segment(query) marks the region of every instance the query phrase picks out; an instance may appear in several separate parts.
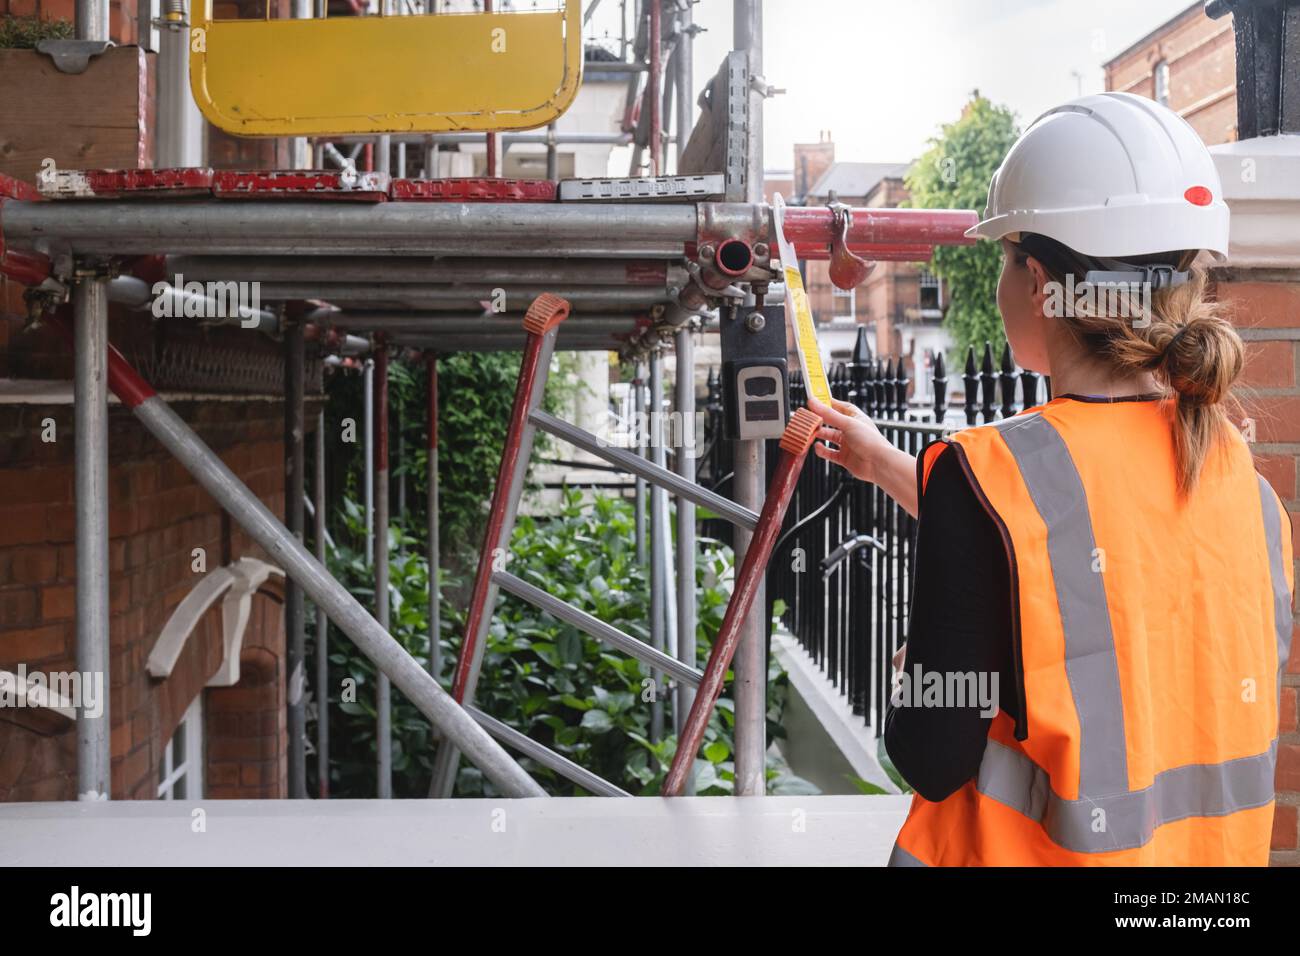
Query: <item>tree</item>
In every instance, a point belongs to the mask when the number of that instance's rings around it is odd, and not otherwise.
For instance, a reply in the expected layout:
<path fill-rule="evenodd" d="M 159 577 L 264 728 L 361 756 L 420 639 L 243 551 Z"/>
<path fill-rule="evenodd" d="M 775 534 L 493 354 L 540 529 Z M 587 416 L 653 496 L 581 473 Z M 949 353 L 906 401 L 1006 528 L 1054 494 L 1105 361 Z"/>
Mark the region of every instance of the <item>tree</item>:
<path fill-rule="evenodd" d="M 997 106 L 974 90 L 959 119 L 942 126 L 940 135 L 930 140 L 930 148 L 914 163 L 905 180 L 911 196 L 909 205 L 920 208 L 984 209 L 991 177 L 1019 134 L 1014 115 L 1007 107 Z M 970 246 L 937 246 L 931 259 L 933 272 L 947 282 L 951 302 L 944 320 L 962 355 L 971 343 L 980 350 L 985 340 L 993 341 L 996 355 L 1001 350 L 1004 334 L 996 302 L 996 291 L 1002 256 L 998 243 L 982 241 Z"/>

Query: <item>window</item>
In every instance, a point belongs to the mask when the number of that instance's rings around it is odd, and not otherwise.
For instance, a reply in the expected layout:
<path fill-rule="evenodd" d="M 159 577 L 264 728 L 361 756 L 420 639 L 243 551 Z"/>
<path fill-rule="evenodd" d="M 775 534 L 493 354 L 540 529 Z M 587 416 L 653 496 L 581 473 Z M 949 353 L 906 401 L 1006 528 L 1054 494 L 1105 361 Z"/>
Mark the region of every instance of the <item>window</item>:
<path fill-rule="evenodd" d="M 165 748 L 159 767 L 158 798 L 165 800 L 195 800 L 203 798 L 203 718 L 200 693 L 190 705 Z"/>
<path fill-rule="evenodd" d="M 1168 106 L 1169 98 L 1169 66 L 1167 61 L 1161 60 L 1154 67 L 1154 99 L 1162 105 Z"/>
<path fill-rule="evenodd" d="M 832 284 L 832 288 L 833 317 L 840 318 L 856 319 L 856 289 L 843 290 Z"/>
<path fill-rule="evenodd" d="M 939 310 L 943 309 L 942 292 L 942 283 L 938 277 L 927 271 L 922 271 L 919 275 L 919 284 L 920 290 L 919 303 L 922 310 Z"/>

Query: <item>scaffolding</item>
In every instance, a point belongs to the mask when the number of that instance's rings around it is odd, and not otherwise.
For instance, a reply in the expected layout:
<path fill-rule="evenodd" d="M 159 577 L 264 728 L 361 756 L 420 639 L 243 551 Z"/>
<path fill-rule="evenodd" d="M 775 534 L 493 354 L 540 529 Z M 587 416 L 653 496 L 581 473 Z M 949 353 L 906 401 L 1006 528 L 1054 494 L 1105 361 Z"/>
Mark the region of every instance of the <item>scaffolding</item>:
<path fill-rule="evenodd" d="M 637 31 L 623 43 L 633 60 L 593 65 L 630 77 L 622 140 L 634 148 L 629 179 L 553 182 L 558 133 L 547 130 L 549 181 L 504 180 L 494 176 L 500 143 L 488 132 L 488 179 L 450 180 L 406 177 L 402 159 L 408 140 L 432 152 L 455 137 L 384 135 L 377 167 L 388 166 L 389 146 L 398 147 L 398 173 L 354 168 L 361 141 L 316 144 L 339 169 L 223 172 L 202 168 L 60 171 L 37 192 L 24 183 L 0 179 L 0 271 L 27 285 L 32 317 L 65 330 L 75 351 L 77 615 L 78 669 L 108 671 L 107 393 L 110 389 L 287 573 L 287 664 L 294 681 L 306 672 L 304 594 L 317 607 L 316 634 L 333 620 L 379 668 L 377 793 L 391 796 L 389 681 L 411 700 L 443 736 L 435 795 L 449 795 L 454 757 L 461 752 L 508 796 L 546 795 L 504 748 L 530 756 L 596 793 L 623 793 L 472 706 L 472 674 L 460 672 L 452 695 L 439 686 L 437 653 L 426 671 L 388 632 L 386 534 L 388 508 L 387 365 L 390 349 L 414 350 L 428 363 L 430 416 L 437 420 L 437 355 L 460 351 L 523 350 L 537 361 L 551 350 L 616 350 L 623 361 L 646 367 L 654 396 L 662 396 L 662 351 L 677 348 L 676 410 L 690 416 L 694 406 L 692 332 L 718 322 L 717 314 L 779 300 L 783 290 L 773 212 L 763 198 L 761 107 L 772 91 L 763 78 L 761 3 L 735 0 L 735 48 L 708 84 L 693 121 L 690 4 L 635 1 Z M 643 478 L 657 484 L 649 503 L 655 637 L 647 646 L 505 575 L 485 575 L 470 628 L 491 619 L 490 587 L 523 597 L 635 654 L 678 681 L 672 715 L 682 741 L 664 793 L 685 793 L 693 754 L 735 653 L 737 796 L 763 793 L 765 681 L 761 572 L 781 517 L 764 506 L 762 440 L 737 442 L 734 503 L 696 487 L 691 457 L 679 454 L 675 473 L 637 454 L 598 452 L 638 480 L 638 526 L 645 515 Z M 286 361 L 286 514 L 283 524 L 220 461 L 107 341 L 108 303 L 191 296 L 181 280 L 260 283 L 258 308 L 213 313 L 248 332 L 280 336 Z M 319 350 L 366 355 L 368 518 L 378 601 L 373 615 L 330 576 L 323 563 L 323 454 L 316 446 L 315 555 L 304 549 L 306 474 L 303 360 L 309 342 Z M 965 210 L 788 208 L 783 233 L 800 257 L 844 263 L 876 259 L 926 259 L 935 245 L 962 244 L 975 215 Z M 738 583 L 721 639 L 704 671 L 695 666 L 694 580 L 672 569 L 694 567 L 695 504 L 735 521 Z M 103 800 L 109 791 L 108 709 L 99 717 L 78 715 L 78 794 Z M 306 797 L 303 696 L 289 695 L 290 797 Z M 430 429 L 429 568 L 439 567 L 436 429 Z M 521 429 L 539 426 L 582 448 L 584 435 L 517 401 Z M 808 446 L 783 456 L 774 487 L 788 496 Z M 536 331 L 538 302 L 563 302 L 567 319 Z M 321 719 L 316 746 L 324 797 L 328 778 L 328 725 Z M 669 555 L 667 494 L 677 495 L 677 552 Z M 666 130 L 675 129 L 676 174 L 664 175 Z M 438 647 L 437 575 L 430 573 L 433 648 Z M 147 293 L 142 264 L 164 276 L 162 293 Z M 324 682 L 323 641 L 318 639 L 317 681 Z M 501 474 L 528 467 L 526 453 Z M 58 307 L 71 300 L 71 324 Z"/>

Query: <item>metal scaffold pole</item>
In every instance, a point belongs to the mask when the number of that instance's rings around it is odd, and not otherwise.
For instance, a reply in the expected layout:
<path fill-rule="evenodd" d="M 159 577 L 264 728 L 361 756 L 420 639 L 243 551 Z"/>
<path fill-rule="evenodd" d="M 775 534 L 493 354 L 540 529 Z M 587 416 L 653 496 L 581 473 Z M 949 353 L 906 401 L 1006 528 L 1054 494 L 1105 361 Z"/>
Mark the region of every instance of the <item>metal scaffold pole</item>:
<path fill-rule="evenodd" d="M 373 474 L 374 452 L 373 448 L 374 440 L 373 428 L 374 416 L 373 407 L 374 359 L 367 357 L 364 362 L 362 387 L 363 395 L 363 422 L 362 427 L 364 436 L 363 487 L 365 527 L 366 540 L 365 545 L 365 555 L 367 564 L 372 566 L 374 559 L 374 479 Z"/>
<path fill-rule="evenodd" d="M 647 97 L 650 114 L 649 145 L 651 176 L 660 176 L 662 168 L 662 112 L 660 96 L 660 86 L 663 76 L 661 68 L 662 52 L 662 0 L 650 0 L 649 51 L 649 74 L 647 88 Z"/>
<path fill-rule="evenodd" d="M 745 617 L 733 666 L 735 709 L 735 797 L 765 794 L 766 632 L 764 622 L 766 600 L 761 584 L 750 613 Z M 734 497 L 737 502 L 755 511 L 761 511 L 765 491 L 764 443 L 761 439 L 736 442 L 734 458 Z M 734 0 L 734 47 L 748 53 L 750 77 L 762 75 L 762 0 Z M 746 151 L 746 201 L 763 202 L 763 174 L 762 95 L 751 87 L 749 98 Z M 735 537 L 735 565 L 740 569 L 753 535 L 742 529 L 737 529 Z"/>
<path fill-rule="evenodd" d="M 110 36 L 110 0 L 75 0 L 75 39 L 82 40 L 107 41 Z"/>
<path fill-rule="evenodd" d="M 329 617 L 425 716 L 441 728 L 443 737 L 469 758 L 505 794 L 512 797 L 544 797 L 548 794 L 480 725 L 475 716 L 455 702 L 426 671 L 305 548 L 221 460 L 112 347 L 108 346 L 108 380 L 110 388 L 151 434 L 173 455 L 231 518 L 285 571 L 286 576 L 294 578 Z M 50 323 L 67 332 L 67 323 L 56 316 Z"/>
<path fill-rule="evenodd" d="M 109 638 L 108 415 L 107 393 L 108 305 L 106 279 L 87 276 L 77 283 L 73 293 L 75 333 L 74 408 L 76 520 L 76 660 L 78 672 L 102 678 L 102 709 L 95 713 L 79 704 L 77 711 L 77 793 L 80 800 L 106 800 L 110 797 L 111 780 Z"/>
<path fill-rule="evenodd" d="M 676 78 L 676 170 L 680 175 L 682 158 L 694 124 L 693 108 L 694 104 L 693 71 L 693 17 L 691 5 L 687 5 L 679 14 L 679 27 L 678 50 L 675 56 Z"/>
<path fill-rule="evenodd" d="M 389 460 L 388 437 L 388 356 L 386 343 L 380 341 L 375 351 L 374 374 L 373 426 L 374 438 L 374 559 L 375 617 L 386 632 L 390 629 L 389 574 Z M 378 677 L 376 706 L 377 794 L 382 800 L 392 797 L 391 685 L 387 676 L 381 673 Z"/>
<path fill-rule="evenodd" d="M 636 446 L 638 455 L 645 456 L 646 417 L 646 405 L 644 380 L 645 376 L 643 364 L 638 362 L 635 367 L 633 383 Z M 639 566 L 644 568 L 647 560 L 646 547 L 646 510 L 647 484 L 644 478 L 638 475 L 635 482 L 635 515 L 636 559 Z"/>
<path fill-rule="evenodd" d="M 665 575 L 668 545 L 665 502 L 666 491 L 656 483 L 650 487 L 651 553 L 650 585 L 651 599 L 651 644 L 657 651 L 665 650 L 666 592 L 669 585 Z M 664 461 L 662 414 L 662 360 L 660 351 L 656 349 L 649 356 L 649 395 L 647 418 L 649 425 L 650 458 L 656 466 L 663 467 Z M 653 668 L 651 674 L 654 691 L 651 714 L 650 738 L 652 742 L 661 741 L 664 731 L 664 718 L 665 674 Z"/>
<path fill-rule="evenodd" d="M 305 518 L 304 500 L 305 474 L 305 412 L 304 401 L 305 349 L 303 325 L 296 318 L 286 323 L 284 346 L 285 362 L 284 390 L 285 394 L 284 427 L 285 460 L 284 508 L 287 529 L 300 541 L 304 540 Z M 289 578 L 285 583 L 286 671 L 287 675 L 288 791 L 291 799 L 306 799 L 306 728 L 304 699 L 305 679 L 305 610 L 301 588 Z"/>
<path fill-rule="evenodd" d="M 695 568 L 695 504 L 679 495 L 676 505 L 677 531 L 676 554 L 677 582 L 677 658 L 690 667 L 697 667 Z M 696 460 L 702 435 L 695 429 L 695 355 L 693 338 L 689 328 L 681 328 L 676 334 L 676 368 L 675 401 L 679 422 L 679 441 L 676 451 L 676 471 L 685 480 L 694 482 L 696 477 Z M 695 695 L 694 686 L 679 681 L 673 708 L 674 728 L 679 737 Z M 686 788 L 688 793 L 693 790 L 693 773 Z"/>
<path fill-rule="evenodd" d="M 322 605 L 317 601 L 315 611 L 317 730 L 316 740 L 318 783 L 318 796 L 323 799 L 329 797 L 329 711 L 328 646 L 328 618 Z M 325 456 L 325 414 L 323 410 L 318 415 L 315 434 L 314 543 L 316 561 L 322 566 L 326 567 L 326 479 Z"/>
<path fill-rule="evenodd" d="M 427 519 L 428 529 L 429 623 L 429 639 L 430 643 L 429 666 L 431 675 L 437 680 L 441 674 L 440 552 L 439 476 L 438 457 L 438 353 L 430 352 L 426 358 L 428 373 Z"/>

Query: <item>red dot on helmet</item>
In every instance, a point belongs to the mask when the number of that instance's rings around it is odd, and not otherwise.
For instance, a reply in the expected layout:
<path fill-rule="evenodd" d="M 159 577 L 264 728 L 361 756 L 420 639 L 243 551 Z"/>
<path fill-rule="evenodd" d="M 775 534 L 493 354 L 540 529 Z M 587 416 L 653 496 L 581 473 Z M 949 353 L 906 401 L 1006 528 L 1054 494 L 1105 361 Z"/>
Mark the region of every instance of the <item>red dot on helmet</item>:
<path fill-rule="evenodd" d="M 1211 191 L 1206 187 L 1198 185 L 1188 188 L 1184 194 L 1185 199 L 1191 203 L 1200 206 L 1207 206 L 1211 204 L 1213 197 Z"/>

